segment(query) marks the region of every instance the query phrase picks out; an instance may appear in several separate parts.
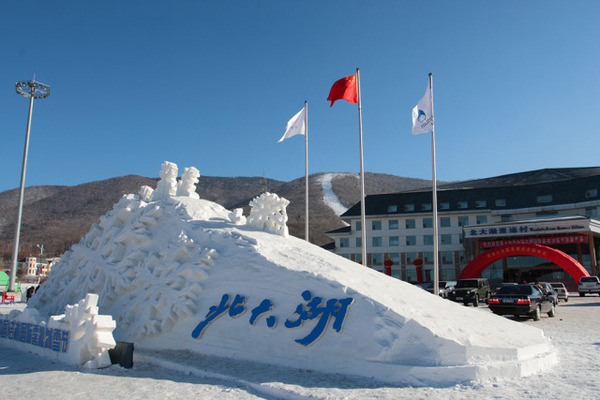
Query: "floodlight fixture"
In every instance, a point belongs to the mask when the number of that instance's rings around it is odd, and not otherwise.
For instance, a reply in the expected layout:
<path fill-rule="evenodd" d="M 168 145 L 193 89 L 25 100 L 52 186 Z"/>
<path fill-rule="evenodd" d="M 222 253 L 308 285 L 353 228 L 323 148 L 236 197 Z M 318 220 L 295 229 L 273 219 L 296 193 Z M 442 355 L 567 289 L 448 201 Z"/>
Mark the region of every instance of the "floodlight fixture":
<path fill-rule="evenodd" d="M 40 99 L 49 97 L 50 92 L 50 88 L 48 85 L 32 80 L 30 81 L 24 81 L 16 82 L 15 85 L 17 94 L 29 98 Z"/>

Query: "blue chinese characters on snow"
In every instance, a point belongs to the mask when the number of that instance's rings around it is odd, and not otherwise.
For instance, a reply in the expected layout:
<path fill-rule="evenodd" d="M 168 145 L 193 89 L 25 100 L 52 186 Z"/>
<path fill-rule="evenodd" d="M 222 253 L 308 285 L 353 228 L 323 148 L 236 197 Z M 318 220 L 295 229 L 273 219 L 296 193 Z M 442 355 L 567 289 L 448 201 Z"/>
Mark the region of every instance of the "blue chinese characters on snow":
<path fill-rule="evenodd" d="M 343 322 L 349 306 L 353 302 L 353 298 L 337 299 L 331 299 L 326 301 L 324 306 L 322 297 L 313 297 L 310 291 L 307 290 L 302 293 L 302 298 L 306 301 L 306 305 L 300 304 L 297 307 L 295 312 L 298 316 L 295 321 L 286 320 L 285 325 L 288 328 L 295 328 L 301 326 L 307 321 L 318 319 L 317 323 L 313 330 L 304 338 L 295 340 L 297 343 L 308 346 L 321 337 L 325 330 L 330 319 L 334 318 L 333 328 L 337 333 L 341 332 Z"/>
<path fill-rule="evenodd" d="M 301 295 L 305 303 L 298 304 L 294 313 L 295 319 L 286 319 L 284 326 L 289 329 L 301 327 L 306 322 L 316 320 L 315 326 L 309 334 L 303 338 L 294 341 L 306 347 L 313 343 L 323 335 L 330 320 L 333 320 L 332 329 L 340 334 L 349 306 L 353 303 L 353 298 L 335 299 L 324 300 L 322 297 L 314 296 L 306 289 Z M 201 337 L 207 327 L 217 319 L 227 313 L 232 319 L 242 316 L 246 310 L 246 297 L 238 294 L 231 300 L 230 294 L 224 294 L 218 305 L 211 306 L 204 318 L 193 330 L 191 336 L 196 339 Z M 249 323 L 254 327 L 262 317 L 269 328 L 275 328 L 278 319 L 271 314 L 273 310 L 273 301 L 264 298 L 255 308 L 251 309 Z"/>
<path fill-rule="evenodd" d="M 66 352 L 68 347 L 70 333 L 61 329 L 49 328 L 45 326 L 11 320 L 4 318 L 0 318 L 0 339 L 8 339 L 25 343 L 40 347 L 46 348 L 56 352 Z"/>

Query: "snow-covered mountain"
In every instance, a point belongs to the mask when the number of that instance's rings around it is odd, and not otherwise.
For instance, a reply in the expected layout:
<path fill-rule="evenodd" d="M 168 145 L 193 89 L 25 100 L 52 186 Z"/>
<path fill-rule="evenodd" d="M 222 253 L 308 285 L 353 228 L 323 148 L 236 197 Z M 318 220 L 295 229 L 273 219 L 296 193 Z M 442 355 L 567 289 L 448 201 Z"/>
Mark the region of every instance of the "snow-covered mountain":
<path fill-rule="evenodd" d="M 87 233 L 92 225 L 116 203 L 123 194 L 136 193 L 142 185 L 155 186 L 158 179 L 130 175 L 74 186 L 49 186 L 29 187 L 25 189 L 24 209 L 20 245 L 20 255 L 39 254 L 36 244 L 44 244 L 46 255 L 60 255 Z M 264 191 L 275 193 L 290 200 L 288 225 L 291 235 L 303 238 L 305 234 L 304 219 L 304 204 L 305 200 L 304 177 L 285 182 L 259 177 L 201 177 L 197 186 L 202 198 L 213 201 L 229 209 L 247 206 L 250 200 Z M 320 246 L 332 241 L 324 232 L 345 226 L 338 218 L 339 210 L 334 211 L 328 203 L 328 198 L 323 189 L 322 176 L 330 177 L 326 181 L 331 183 L 329 193 L 333 193 L 343 207 L 347 208 L 355 204 L 360 198 L 358 175 L 349 173 L 317 173 L 309 176 L 310 208 L 310 241 Z M 18 189 L 0 192 L 0 264 L 4 255 L 7 265 L 11 257 L 18 200 Z M 383 174 L 366 173 L 366 192 L 371 194 L 412 189 L 430 185 L 429 181 Z"/>

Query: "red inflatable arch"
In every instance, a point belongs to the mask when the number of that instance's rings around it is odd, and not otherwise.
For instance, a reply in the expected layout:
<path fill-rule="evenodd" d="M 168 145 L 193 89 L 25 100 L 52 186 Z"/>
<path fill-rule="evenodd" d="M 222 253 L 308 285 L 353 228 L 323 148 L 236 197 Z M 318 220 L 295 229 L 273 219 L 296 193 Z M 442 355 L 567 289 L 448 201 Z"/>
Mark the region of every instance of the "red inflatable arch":
<path fill-rule="evenodd" d="M 467 279 L 479 277 L 484 270 L 490 265 L 496 261 L 511 256 L 523 255 L 540 257 L 549 261 L 559 266 L 563 269 L 578 283 L 581 276 L 589 276 L 589 274 L 580 263 L 562 251 L 542 245 L 525 243 L 519 243 L 501 246 L 485 252 L 474 258 L 463 270 L 457 279 Z"/>

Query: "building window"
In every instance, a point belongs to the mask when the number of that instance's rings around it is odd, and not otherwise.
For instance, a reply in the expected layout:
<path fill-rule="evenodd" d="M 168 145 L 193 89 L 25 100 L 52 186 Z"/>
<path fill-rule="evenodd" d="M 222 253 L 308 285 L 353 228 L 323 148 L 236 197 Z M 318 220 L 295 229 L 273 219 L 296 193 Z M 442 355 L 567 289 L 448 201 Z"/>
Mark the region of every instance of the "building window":
<path fill-rule="evenodd" d="M 461 226 L 465 226 L 469 225 L 469 217 L 467 216 L 462 216 L 458 217 L 458 225 Z"/>
<path fill-rule="evenodd" d="M 382 222 L 379 220 L 375 220 L 373 221 L 372 222 L 372 230 L 381 230 L 382 228 Z"/>
<path fill-rule="evenodd" d="M 414 260 L 417 258 L 417 253 L 415 252 L 409 252 L 407 253 L 406 254 L 406 264 L 409 265 L 413 265 Z"/>
<path fill-rule="evenodd" d="M 415 229 L 415 220 L 413 219 L 406 219 L 405 224 L 406 229 Z"/>
<path fill-rule="evenodd" d="M 383 263 L 383 254 L 379 253 L 372 253 L 371 256 L 372 264 L 375 265 L 382 265 Z"/>
<path fill-rule="evenodd" d="M 356 226 L 355 230 L 357 231 L 361 231 L 361 221 L 357 221 L 355 226 Z"/>
<path fill-rule="evenodd" d="M 349 259 L 351 258 L 351 255 L 349 254 L 339 254 L 343 257 Z"/>
<path fill-rule="evenodd" d="M 537 203 L 548 203 L 552 202 L 552 195 L 539 195 L 541 196 L 537 196 L 536 201 L 537 199 Z"/>
<path fill-rule="evenodd" d="M 446 202 L 443 202 L 439 204 L 439 209 L 444 210 L 446 210 L 450 208 L 450 203 Z"/>
<path fill-rule="evenodd" d="M 504 199 L 496 199 L 495 202 L 495 206 L 498 207 L 505 207 L 506 205 L 506 200 Z"/>
<path fill-rule="evenodd" d="M 406 204 L 404 207 L 404 211 L 414 211 L 414 204 Z"/>
<path fill-rule="evenodd" d="M 432 264 L 434 263 L 434 259 L 433 252 L 424 252 L 423 255 L 423 262 L 426 264 Z"/>
<path fill-rule="evenodd" d="M 442 264 L 453 264 L 454 262 L 454 253 L 452 252 L 441 252 L 440 255 Z"/>
<path fill-rule="evenodd" d="M 457 203 L 457 207 L 460 209 L 464 209 L 468 208 L 468 202 L 464 201 L 460 201 Z"/>
<path fill-rule="evenodd" d="M 362 264 L 362 253 L 358 253 L 354 255 L 354 259 L 356 263 Z"/>
<path fill-rule="evenodd" d="M 596 218 L 598 215 L 598 209 L 595 207 L 591 208 L 586 208 L 586 217 L 591 218 Z"/>
<path fill-rule="evenodd" d="M 373 237 L 372 240 L 372 246 L 375 247 L 381 247 L 382 245 L 382 238 L 380 237 Z"/>
<path fill-rule="evenodd" d="M 340 248 L 345 248 L 349 247 L 349 238 L 341 238 L 340 241 Z"/>
<path fill-rule="evenodd" d="M 400 244 L 399 237 L 397 236 L 390 236 L 389 239 L 389 246 L 399 246 Z"/>
<path fill-rule="evenodd" d="M 597 189 L 590 189 L 586 191 L 585 197 L 587 198 L 596 197 L 597 195 Z"/>
<path fill-rule="evenodd" d="M 427 211 L 433 210 L 432 209 L 432 204 L 430 203 L 426 203 L 422 204 L 422 210 Z"/>
<path fill-rule="evenodd" d="M 397 212 L 398 210 L 398 206 L 396 205 L 389 205 L 387 208 L 387 212 L 390 213 Z"/>
<path fill-rule="evenodd" d="M 476 224 L 486 224 L 487 222 L 487 216 L 485 215 L 477 215 L 476 218 Z"/>
<path fill-rule="evenodd" d="M 406 239 L 406 245 L 409 246 L 415 246 L 416 244 L 416 236 L 407 236 Z"/>
<path fill-rule="evenodd" d="M 474 202 L 476 203 L 475 204 L 476 208 L 485 208 L 487 204 L 485 200 L 478 200 Z"/>
<path fill-rule="evenodd" d="M 444 245 L 448 245 L 452 244 L 452 235 L 448 234 L 442 234 L 441 237 L 441 244 Z"/>
<path fill-rule="evenodd" d="M 399 229 L 399 227 L 398 220 L 389 220 L 388 222 L 388 226 L 390 230 L 395 230 Z"/>
<path fill-rule="evenodd" d="M 433 245 L 433 235 L 423 235 L 424 245 Z"/>
<path fill-rule="evenodd" d="M 356 238 L 356 247 L 358 248 L 362 247 L 362 238 Z"/>
<path fill-rule="evenodd" d="M 423 228 L 432 228 L 433 226 L 433 222 L 432 218 L 424 218 L 423 221 Z"/>
<path fill-rule="evenodd" d="M 450 227 L 451 225 L 451 221 L 450 217 L 441 217 L 440 220 L 440 227 Z"/>
<path fill-rule="evenodd" d="M 460 233 L 459 236 L 459 244 L 463 244 L 464 240 L 463 233 Z"/>

